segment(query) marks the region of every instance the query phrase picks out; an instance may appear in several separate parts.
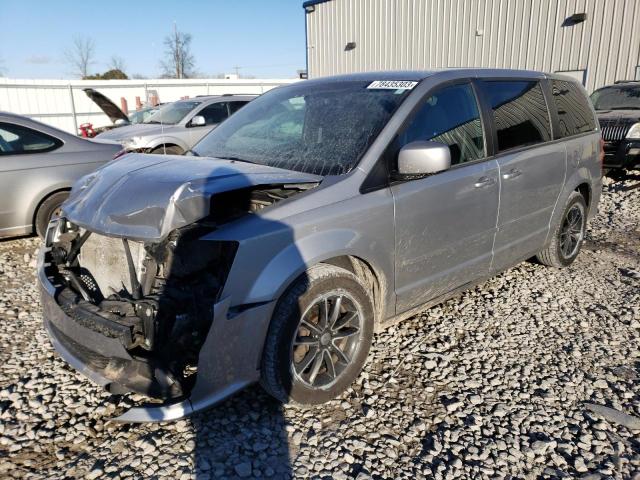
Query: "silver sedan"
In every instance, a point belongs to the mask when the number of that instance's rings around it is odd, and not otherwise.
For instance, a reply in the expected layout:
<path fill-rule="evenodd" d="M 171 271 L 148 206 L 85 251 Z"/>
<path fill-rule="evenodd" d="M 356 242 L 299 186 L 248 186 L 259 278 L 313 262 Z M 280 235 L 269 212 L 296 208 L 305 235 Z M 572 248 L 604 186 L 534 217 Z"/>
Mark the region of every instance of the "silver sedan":
<path fill-rule="evenodd" d="M 76 180 L 113 158 L 122 146 L 112 142 L 85 139 L 22 116 L 0 111 L 0 237 L 27 235 L 36 232 L 42 236 L 50 219 L 57 211 L 68 196 L 71 187 Z"/>

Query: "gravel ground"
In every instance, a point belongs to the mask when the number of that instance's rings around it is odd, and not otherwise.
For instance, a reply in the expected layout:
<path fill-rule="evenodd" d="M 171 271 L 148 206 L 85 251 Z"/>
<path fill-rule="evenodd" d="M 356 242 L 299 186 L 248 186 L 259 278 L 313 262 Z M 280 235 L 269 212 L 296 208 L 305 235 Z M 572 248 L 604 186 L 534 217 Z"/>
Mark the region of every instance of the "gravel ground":
<path fill-rule="evenodd" d="M 606 181 L 599 216 L 591 225 L 586 246 L 572 267 L 560 271 L 525 262 L 459 297 L 377 335 L 370 359 L 357 384 L 340 399 L 325 406 L 303 411 L 275 404 L 255 386 L 218 406 L 192 418 L 166 424 L 125 425 L 108 422 L 109 416 L 132 399 L 107 394 L 68 367 L 54 354 L 43 329 L 33 269 L 38 240 L 28 239 L 0 242 L 0 477 L 173 478 L 269 477 L 396 478 L 640 478 L 640 176 L 623 182 Z"/>

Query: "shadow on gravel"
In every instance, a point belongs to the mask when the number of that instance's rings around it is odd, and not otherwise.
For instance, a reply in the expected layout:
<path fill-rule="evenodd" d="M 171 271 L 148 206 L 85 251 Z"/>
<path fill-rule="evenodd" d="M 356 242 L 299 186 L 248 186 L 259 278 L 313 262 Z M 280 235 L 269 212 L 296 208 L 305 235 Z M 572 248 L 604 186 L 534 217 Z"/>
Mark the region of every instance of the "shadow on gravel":
<path fill-rule="evenodd" d="M 219 405 L 192 416 L 191 423 L 195 436 L 194 463 L 196 479 L 240 478 L 265 478 L 284 479 L 293 477 L 285 420 L 282 406 L 268 397 L 257 385 L 251 387 Z"/>

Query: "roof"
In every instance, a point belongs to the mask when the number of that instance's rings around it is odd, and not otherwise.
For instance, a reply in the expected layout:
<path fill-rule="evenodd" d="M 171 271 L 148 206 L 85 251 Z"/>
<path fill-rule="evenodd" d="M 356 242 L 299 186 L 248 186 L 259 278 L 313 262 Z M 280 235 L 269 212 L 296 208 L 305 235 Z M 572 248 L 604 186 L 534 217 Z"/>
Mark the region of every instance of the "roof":
<path fill-rule="evenodd" d="M 450 68 L 446 69 L 415 71 L 408 70 L 388 71 L 366 72 L 346 74 L 316 78 L 302 82 L 303 84 L 316 83 L 322 83 L 344 81 L 362 81 L 391 80 L 421 81 L 429 77 L 436 75 L 446 75 L 450 77 L 452 73 L 458 73 L 460 78 L 467 77 L 482 77 L 545 78 L 543 77 L 555 78 L 556 74 L 547 74 L 542 72 L 527 70 L 484 68 Z M 299 85 L 302 83 L 295 83 L 291 85 Z"/>

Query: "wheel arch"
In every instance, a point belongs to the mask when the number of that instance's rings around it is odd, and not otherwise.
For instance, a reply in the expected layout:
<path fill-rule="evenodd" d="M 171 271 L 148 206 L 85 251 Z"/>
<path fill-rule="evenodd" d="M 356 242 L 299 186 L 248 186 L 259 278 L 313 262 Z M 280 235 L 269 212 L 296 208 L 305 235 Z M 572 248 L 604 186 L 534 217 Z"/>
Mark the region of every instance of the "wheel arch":
<path fill-rule="evenodd" d="M 35 203 L 31 210 L 31 225 L 34 233 L 36 227 L 35 223 L 38 212 L 44 202 L 52 196 L 58 193 L 71 191 L 71 185 L 67 185 L 65 186 L 58 186 L 46 191 L 38 196 L 39 200 Z"/>
<path fill-rule="evenodd" d="M 178 147 L 184 150 L 184 151 L 188 150 L 188 146 L 183 142 L 179 139 L 174 137 L 164 137 L 157 139 L 152 142 L 148 144 L 147 149 L 149 151 L 153 150 L 161 146 L 169 147 L 174 146 Z"/>

